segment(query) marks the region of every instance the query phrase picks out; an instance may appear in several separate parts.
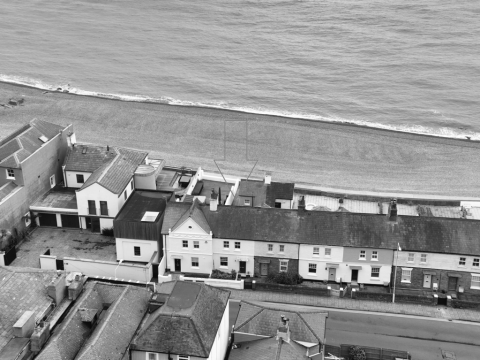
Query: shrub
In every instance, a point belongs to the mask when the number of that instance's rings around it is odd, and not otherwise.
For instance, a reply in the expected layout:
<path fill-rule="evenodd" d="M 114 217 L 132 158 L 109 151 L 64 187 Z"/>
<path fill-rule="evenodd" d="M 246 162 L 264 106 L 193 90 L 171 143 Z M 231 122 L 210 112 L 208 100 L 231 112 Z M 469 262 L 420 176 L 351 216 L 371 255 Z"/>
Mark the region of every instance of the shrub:
<path fill-rule="evenodd" d="M 230 280 L 235 279 L 236 275 L 235 269 L 234 271 L 233 269 L 231 273 L 224 272 L 220 270 L 216 269 L 213 269 L 210 277 L 214 279 L 219 279 Z"/>
<path fill-rule="evenodd" d="M 113 237 L 114 235 L 114 231 L 113 227 L 111 228 L 102 228 L 102 235 L 106 236 L 110 236 Z"/>
<path fill-rule="evenodd" d="M 366 355 L 365 350 L 358 346 L 351 346 L 349 350 L 349 354 L 350 360 L 366 360 Z"/>
<path fill-rule="evenodd" d="M 285 272 L 282 272 L 278 273 L 268 273 L 266 281 L 270 283 L 274 283 L 288 285 L 294 285 L 301 284 L 303 281 L 303 277 L 302 277 L 298 274 L 294 274 Z"/>

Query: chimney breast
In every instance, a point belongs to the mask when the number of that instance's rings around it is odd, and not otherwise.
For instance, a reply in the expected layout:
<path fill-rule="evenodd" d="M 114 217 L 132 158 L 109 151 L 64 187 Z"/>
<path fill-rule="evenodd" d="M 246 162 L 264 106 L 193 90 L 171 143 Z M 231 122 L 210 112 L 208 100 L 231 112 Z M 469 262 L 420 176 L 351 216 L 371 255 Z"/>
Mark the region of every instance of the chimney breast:
<path fill-rule="evenodd" d="M 210 201 L 210 211 L 217 211 L 218 201 L 218 195 L 212 187 L 212 189 Z"/>
<path fill-rule="evenodd" d="M 265 185 L 270 185 L 271 183 L 271 172 L 266 172 L 265 174 L 264 181 Z"/>
<path fill-rule="evenodd" d="M 391 221 L 396 221 L 397 219 L 397 201 L 396 199 L 392 199 L 390 202 L 389 209 L 389 214 L 388 214 L 390 222 Z"/>

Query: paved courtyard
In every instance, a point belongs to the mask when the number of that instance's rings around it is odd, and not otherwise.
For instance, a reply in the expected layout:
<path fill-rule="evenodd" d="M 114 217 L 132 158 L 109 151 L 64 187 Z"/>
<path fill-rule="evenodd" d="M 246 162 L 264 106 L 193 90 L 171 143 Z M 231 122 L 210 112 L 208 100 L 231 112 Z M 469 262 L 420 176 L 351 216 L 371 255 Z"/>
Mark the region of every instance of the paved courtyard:
<path fill-rule="evenodd" d="M 17 252 L 17 257 L 11 265 L 18 267 L 29 267 L 40 268 L 40 260 L 39 256 L 50 250 L 50 255 L 55 256 L 59 259 L 66 257 L 72 257 L 96 260 L 112 261 L 116 261 L 116 255 L 115 238 L 93 233 L 87 230 L 44 228 L 41 227 L 34 230 L 22 244 Z"/>

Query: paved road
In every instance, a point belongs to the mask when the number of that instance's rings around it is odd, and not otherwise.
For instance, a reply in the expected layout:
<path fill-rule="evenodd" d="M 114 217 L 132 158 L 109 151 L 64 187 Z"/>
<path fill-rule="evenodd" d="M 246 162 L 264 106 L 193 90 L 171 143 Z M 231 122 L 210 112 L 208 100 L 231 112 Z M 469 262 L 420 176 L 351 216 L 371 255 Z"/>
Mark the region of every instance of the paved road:
<path fill-rule="evenodd" d="M 329 317 L 327 323 L 327 342 L 332 345 L 349 344 L 355 344 L 367 346 L 409 351 L 415 360 L 442 359 L 441 349 L 455 352 L 458 360 L 469 360 L 480 359 L 480 324 L 463 322 L 395 315 L 381 315 L 364 312 L 335 310 L 323 308 L 306 306 L 270 303 L 262 303 L 277 308 L 286 309 L 297 311 L 312 311 L 312 308 L 329 312 Z"/>

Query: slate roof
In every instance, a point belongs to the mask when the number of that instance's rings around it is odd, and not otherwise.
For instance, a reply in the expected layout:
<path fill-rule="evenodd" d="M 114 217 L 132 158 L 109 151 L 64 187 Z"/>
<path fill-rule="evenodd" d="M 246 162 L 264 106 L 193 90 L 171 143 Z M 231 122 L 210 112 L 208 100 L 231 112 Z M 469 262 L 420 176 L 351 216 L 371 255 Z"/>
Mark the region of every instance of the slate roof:
<path fill-rule="evenodd" d="M 436 217 L 398 216 L 396 223 L 389 220 L 386 215 L 339 212 L 304 211 L 270 208 L 255 208 L 243 206 L 219 206 L 216 212 L 210 211 L 208 206 L 198 205 L 202 210 L 215 238 L 285 242 L 304 244 L 357 247 L 358 248 L 397 249 L 397 242 L 406 251 L 411 251 L 474 255 L 480 255 L 480 242 L 478 238 L 480 231 L 480 220 L 455 219 Z M 184 213 L 186 204 L 168 203 L 162 233 L 168 234 L 168 226 Z"/>
<path fill-rule="evenodd" d="M 138 151 L 119 147 L 110 147 L 108 152 L 106 147 L 76 144 L 73 149 L 69 149 L 64 163 L 66 171 L 76 171 L 93 172 L 78 191 L 80 191 L 95 183 L 97 183 L 105 188 L 115 194 L 120 194 L 125 188 L 131 180 L 137 167 L 143 163 L 148 154 L 147 152 Z M 86 148 L 85 154 L 83 153 Z"/>
<path fill-rule="evenodd" d="M 169 229 L 173 229 L 179 220 L 190 208 L 192 204 L 191 203 L 175 202 L 169 202 L 166 207 L 165 214 L 163 221 L 161 233 L 168 235 Z"/>
<path fill-rule="evenodd" d="M 88 282 L 84 291 L 66 317 L 56 330 L 36 359 L 41 360 L 121 360 L 131 340 L 147 309 L 148 293 L 146 289 L 129 286 L 106 284 L 95 282 Z M 102 310 L 105 304 L 111 304 L 102 316 L 100 321 L 91 334 L 89 325 L 82 321 L 82 308 Z"/>
<path fill-rule="evenodd" d="M 241 180 L 232 205 L 244 206 L 244 199 L 252 199 L 252 207 L 259 207 L 265 204 L 266 200 L 267 186 L 263 181 L 253 180 Z"/>
<path fill-rule="evenodd" d="M 173 227 L 171 230 L 174 231 L 183 224 L 186 220 L 190 218 L 196 222 L 208 235 L 211 230 L 203 212 L 199 207 L 200 203 L 196 198 L 187 211 L 184 212 L 184 213 Z"/>
<path fill-rule="evenodd" d="M 42 120 L 33 119 L 29 124 L 25 125 L 10 135 L 0 141 L 0 167 L 9 168 L 21 168 L 21 162 L 39 149 L 45 143 L 38 138 L 45 136 L 49 141 L 65 128 L 65 127 L 47 122 Z"/>
<path fill-rule="evenodd" d="M 276 199 L 293 200 L 294 194 L 294 183 L 285 183 L 273 182 L 269 185 L 267 185 L 266 198 L 266 204 L 274 208 Z"/>
<path fill-rule="evenodd" d="M 229 356 L 229 360 L 310 360 L 311 358 L 306 355 L 306 348 L 293 341 L 289 343 L 283 341 L 279 341 L 274 337 L 258 340 L 243 343 L 238 349 L 232 349 Z"/>
<path fill-rule="evenodd" d="M 17 185 L 13 182 L 11 181 L 4 185 L 5 186 L 0 187 L 0 202 L 8 195 L 17 188 Z"/>
<path fill-rule="evenodd" d="M 47 296 L 46 286 L 49 284 L 53 277 L 57 277 L 56 271 L 48 271 L 37 269 L 14 267 L 0 267 L 0 352 L 13 336 L 13 326 L 25 311 L 34 311 L 37 318 L 52 303 L 52 299 Z"/>
<path fill-rule="evenodd" d="M 227 305 L 230 292 L 203 284 L 175 281 L 165 304 L 154 312 L 131 343 L 131 349 L 135 350 L 177 354 L 208 358 Z"/>

